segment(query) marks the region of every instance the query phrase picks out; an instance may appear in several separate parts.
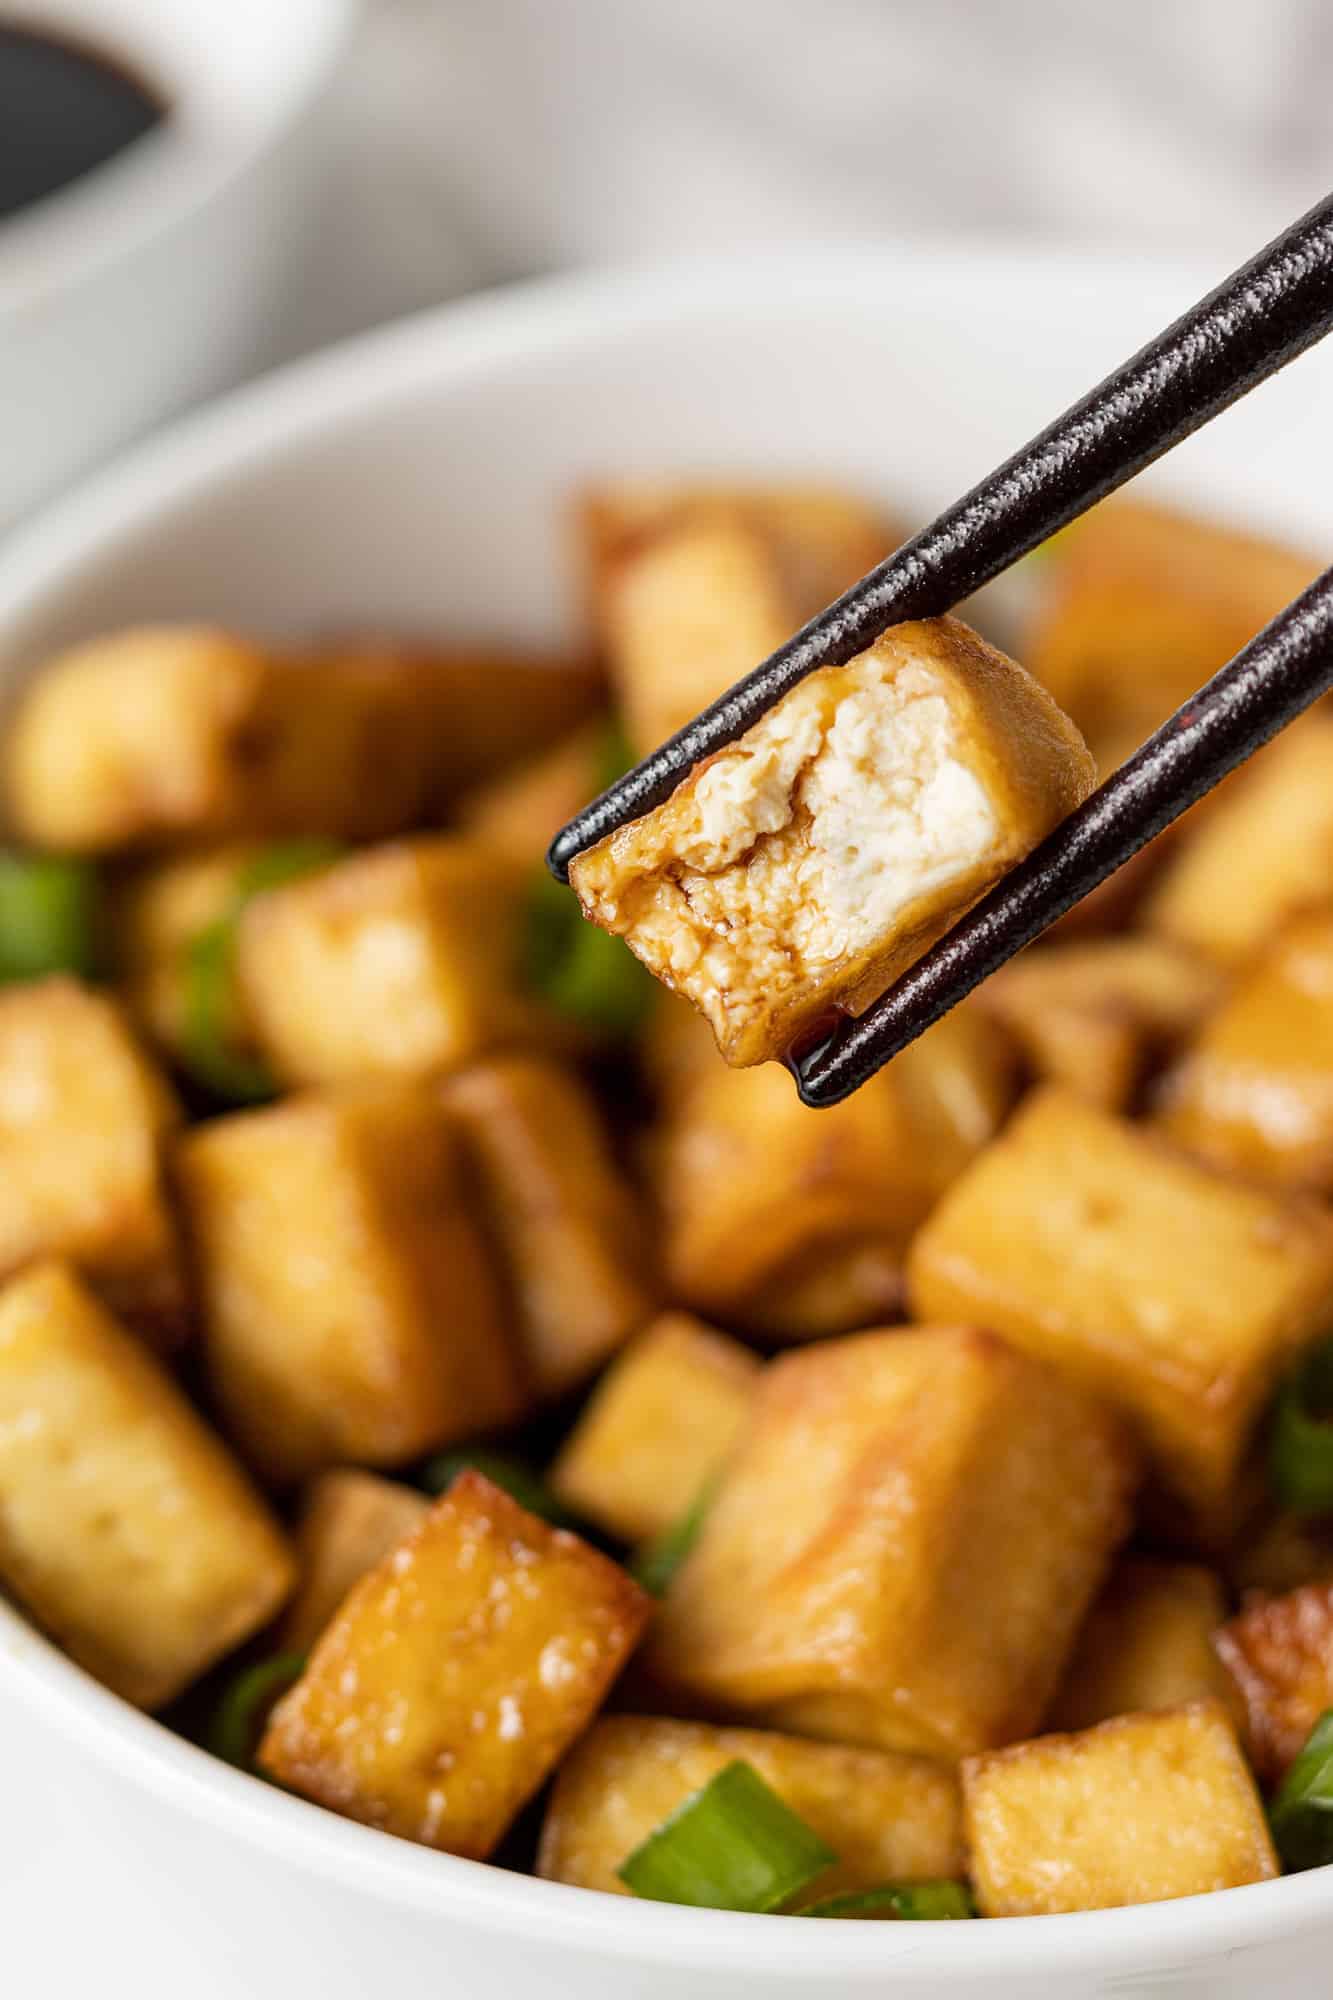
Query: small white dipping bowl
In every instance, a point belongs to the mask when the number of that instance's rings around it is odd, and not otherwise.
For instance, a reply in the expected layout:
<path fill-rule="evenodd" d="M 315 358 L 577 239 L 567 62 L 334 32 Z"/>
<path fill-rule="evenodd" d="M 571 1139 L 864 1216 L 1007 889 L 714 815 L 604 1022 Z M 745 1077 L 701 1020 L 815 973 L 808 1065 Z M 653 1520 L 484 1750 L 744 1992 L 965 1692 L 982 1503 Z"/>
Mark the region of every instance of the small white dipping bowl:
<path fill-rule="evenodd" d="M 433 313 L 293 369 L 183 425 L 68 499 L 0 555 L 0 675 L 17 676 L 57 645 L 128 620 L 199 615 L 287 631 L 381 621 L 549 639 L 572 627 L 576 599 L 566 564 L 565 500 L 583 479 L 619 470 L 819 475 L 856 482 L 918 516 L 959 492 L 1222 274 L 1162 263 L 899 248 L 618 279 L 554 280 Z M 952 2000 L 1175 1996 L 1175 2000 L 1313 2000 L 1326 1994 L 1333 1941 L 1333 1869 L 1177 1903 L 1068 1917 L 971 1924 L 822 1924 L 675 1909 L 575 1891 L 429 1852 L 361 1828 L 220 1765 L 104 1692 L 8 1611 L 0 1610 L 0 1713 L 44 1788 L 57 1785 L 89 1851 L 129 1855 L 145 1893 L 145 1967 L 158 1930 L 197 1958 L 201 1990 L 278 2000 L 316 1990 L 323 2000 L 444 2000 L 826 2000 L 833 1994 Z M 1177 454 L 1162 485 L 1314 543 L 1333 538 L 1326 446 L 1333 434 L 1333 351 L 1308 357 Z M 3 1812 L 23 1820 L 25 1796 L 8 1763 Z"/>
<path fill-rule="evenodd" d="M 84 43 L 124 63 L 166 99 L 169 113 L 160 127 L 74 183 L 0 222 L 0 528 L 127 438 L 240 377 L 259 349 L 286 261 L 294 252 L 316 178 L 313 121 L 319 99 L 356 10 L 356 0 L 22 0 L 0 16 Z"/>

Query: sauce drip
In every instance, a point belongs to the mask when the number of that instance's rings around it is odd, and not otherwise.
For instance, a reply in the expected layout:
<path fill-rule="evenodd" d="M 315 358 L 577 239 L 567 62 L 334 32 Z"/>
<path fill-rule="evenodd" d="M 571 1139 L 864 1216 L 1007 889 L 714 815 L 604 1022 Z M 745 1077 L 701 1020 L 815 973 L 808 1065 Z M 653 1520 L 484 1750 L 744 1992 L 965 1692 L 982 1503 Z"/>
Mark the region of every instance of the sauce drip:
<path fill-rule="evenodd" d="M 102 52 L 16 24 L 0 22 L 0 219 L 59 191 L 116 156 L 163 121 L 167 107 L 161 98 L 132 72 Z"/>

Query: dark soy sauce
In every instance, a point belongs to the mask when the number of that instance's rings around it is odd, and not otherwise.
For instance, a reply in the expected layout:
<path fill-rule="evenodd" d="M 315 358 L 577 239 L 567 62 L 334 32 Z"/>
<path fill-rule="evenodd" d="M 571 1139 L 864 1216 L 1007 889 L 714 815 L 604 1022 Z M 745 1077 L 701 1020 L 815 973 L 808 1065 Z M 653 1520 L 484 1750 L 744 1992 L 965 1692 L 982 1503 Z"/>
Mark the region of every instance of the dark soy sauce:
<path fill-rule="evenodd" d="M 41 200 L 109 161 L 162 121 L 167 106 L 149 86 L 110 56 L 71 41 L 10 23 L 0 23 L 0 219 Z"/>

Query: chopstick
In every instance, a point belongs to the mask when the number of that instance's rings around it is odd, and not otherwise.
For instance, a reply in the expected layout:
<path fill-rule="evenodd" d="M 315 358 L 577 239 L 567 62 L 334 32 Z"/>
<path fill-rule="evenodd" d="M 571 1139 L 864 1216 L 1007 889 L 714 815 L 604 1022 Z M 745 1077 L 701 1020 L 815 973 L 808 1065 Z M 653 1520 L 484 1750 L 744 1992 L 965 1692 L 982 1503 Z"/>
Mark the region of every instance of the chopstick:
<path fill-rule="evenodd" d="M 698 763 L 737 739 L 808 673 L 853 659 L 893 623 L 943 614 L 1317 342 L 1333 326 L 1333 201 L 1329 195 L 881 564 L 567 824 L 550 844 L 547 866 L 562 881 L 578 855 L 663 802 Z M 1288 722 L 1328 685 L 1325 661 L 1330 642 L 1326 578 L 1322 578 L 1225 669 L 867 1013 L 792 1064 L 805 1102 L 823 1106 L 844 1096 Z"/>

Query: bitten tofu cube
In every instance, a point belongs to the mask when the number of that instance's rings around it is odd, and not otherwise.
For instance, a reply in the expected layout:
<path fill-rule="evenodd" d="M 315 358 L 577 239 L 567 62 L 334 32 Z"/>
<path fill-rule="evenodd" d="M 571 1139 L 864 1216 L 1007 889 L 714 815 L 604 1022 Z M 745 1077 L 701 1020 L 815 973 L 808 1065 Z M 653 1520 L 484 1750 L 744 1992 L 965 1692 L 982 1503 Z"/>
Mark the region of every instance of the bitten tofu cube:
<path fill-rule="evenodd" d="M 977 1905 L 983 1917 L 1055 1914 L 1155 1902 L 1271 1879 L 1279 1872 L 1261 1802 L 1222 1705 L 1204 1701 L 1161 1713 L 1118 1717 L 1080 1734 L 1048 1736 L 963 1763 L 965 1811 Z"/>
<path fill-rule="evenodd" d="M 261 1047 L 279 1080 L 291 1086 L 334 1084 L 379 1074 L 422 1074 L 456 1068 L 497 1046 L 536 1035 L 545 1017 L 523 988 L 523 957 L 529 871 L 482 846 L 452 837 L 432 837 L 367 849 L 315 875 L 272 890 L 248 905 L 238 923 L 237 967 L 240 990 Z"/>
<path fill-rule="evenodd" d="M 354 1469 L 338 1469 L 321 1474 L 308 1484 L 296 1529 L 297 1589 L 281 1623 L 281 1650 L 306 1653 L 334 1616 L 353 1585 L 420 1526 L 431 1505 L 422 1493 L 401 1483 Z"/>
<path fill-rule="evenodd" d="M 74 1659 L 121 1696 L 146 1709 L 162 1707 L 214 1663 L 268 1623 L 292 1587 L 295 1568 L 285 1539 L 249 1480 L 164 1370 L 62 1264 L 35 1265 L 0 1289 L 0 1579 Z"/>
<path fill-rule="evenodd" d="M 1333 1580 L 1308 1584 L 1280 1596 L 1257 1598 L 1221 1629 L 1216 1646 L 1243 1699 L 1255 1765 L 1262 1777 L 1275 1783 L 1284 1776 L 1321 1714 L 1333 1705 Z"/>
<path fill-rule="evenodd" d="M 1215 1698 L 1239 1711 L 1233 1686 L 1213 1646 L 1213 1638 L 1226 1613 L 1225 1595 L 1217 1573 L 1201 1565 L 1130 1557 L 1119 1564 L 1090 1613 L 1045 1724 L 1052 1730 L 1081 1730 L 1118 1715 L 1174 1708 L 1190 1701 Z"/>
<path fill-rule="evenodd" d="M 443 1851 L 484 1859 L 594 1714 L 642 1633 L 652 1603 L 622 1570 L 571 1533 L 549 1528 L 476 1473 L 467 1472 L 434 1504 L 419 1530 L 358 1583 L 315 1648 L 304 1676 L 276 1707 L 259 1754 L 262 1766 L 292 1789 L 346 1816 Z"/>
<path fill-rule="evenodd" d="M 1083 1616 L 1128 1525 L 1133 1461 L 1116 1418 L 1082 1390 L 985 1333 L 935 1328 L 870 1333 L 826 1344 L 774 1361 L 759 1384 L 753 1416 L 688 1556 L 671 1583 L 645 1656 L 650 1676 L 734 1715 L 834 1741 L 947 1755 L 1012 1741 L 1037 1727 Z M 1005 1635 L 1003 1645 L 978 1645 L 984 1633 Z"/>
<path fill-rule="evenodd" d="M 636 1338 L 606 1374 L 556 1460 L 550 1474 L 551 1489 L 577 1513 L 628 1543 L 643 1541 L 663 1533 L 683 1517 L 728 1460 L 749 1418 L 761 1370 L 758 1359 L 737 1342 L 683 1313 L 666 1313 Z"/>
<path fill-rule="evenodd" d="M 515 1307 L 517 1336 L 535 1392 L 556 1399 L 587 1379 L 651 1316 L 656 1300 L 649 1278 L 648 1235 L 634 1191 L 613 1156 L 596 1101 L 572 1072 L 541 1056 L 513 1056 L 476 1066 L 447 1083 L 443 1097 L 477 1180 L 492 1242 L 497 1246 Z"/>
<path fill-rule="evenodd" d="M 1128 1106 L 1152 1063 L 1174 1052 L 1222 997 L 1223 979 L 1213 964 L 1157 938 L 1125 936 L 1026 952 L 991 977 L 978 992 L 978 1003 L 1011 1032 L 1036 1077 L 1065 1085 L 1091 1101 L 1113 1111 Z"/>
<path fill-rule="evenodd" d="M 733 1761 L 744 1761 L 823 1839 L 839 1861 L 809 1889 L 809 1899 L 899 1881 L 958 1877 L 965 1868 L 958 1782 L 953 1770 L 926 1758 L 812 1742 L 780 1733 L 638 1717 L 610 1716 L 598 1721 L 561 1767 L 544 1823 L 537 1867 L 540 1876 L 622 1896 L 629 1893 L 616 1870 L 675 1810 Z"/>
<path fill-rule="evenodd" d="M 1168 1149 L 1143 1130 L 1053 1089 L 1030 1096 L 1003 1133 L 951 1187 L 916 1238 L 909 1260 L 909 1290 L 920 1317 L 975 1319 L 1120 1405 L 1147 1446 L 1161 1484 L 1186 1508 L 1205 1537 L 1229 1528 L 1242 1467 L 1256 1423 L 1281 1372 L 1298 1351 L 1328 1325 L 1333 1308 L 1333 1224 L 1312 1206 L 1241 1186 Z"/>
<path fill-rule="evenodd" d="M 821 1112 L 802 1107 L 786 1076 L 776 1069 L 730 1070 L 719 1060 L 704 1022 L 678 1002 L 668 1002 L 649 1055 L 666 1108 L 650 1153 L 666 1273 L 673 1296 L 766 1342 L 780 1346 L 880 1323 L 902 1307 L 902 1268 L 911 1235 L 952 1179 L 997 1130 L 1012 1098 L 1015 1066 L 1005 1033 L 971 1007 L 957 1009 L 846 1102 Z"/>
<path fill-rule="evenodd" d="M 616 726 L 602 718 L 586 724 L 459 803 L 454 821 L 462 833 L 524 865 L 539 865 L 555 833 L 622 773 Z"/>
<path fill-rule="evenodd" d="M 163 1151 L 181 1115 L 167 1082 L 136 1040 L 116 1003 L 71 979 L 57 977 L 0 991 L 0 1277 L 38 1257 L 57 1256 L 75 1263 L 113 1309 L 159 1344 L 171 1344 L 184 1329 L 186 1295 L 178 1234 L 163 1182 Z"/>
<path fill-rule="evenodd" d="M 22 698 L 5 743 L 4 778 L 9 811 L 20 834 L 39 845 L 63 850 L 105 851 L 181 838 L 200 839 L 243 833 L 325 834 L 365 839 L 398 831 L 420 815 L 429 787 L 430 732 L 422 726 L 414 680 L 380 661 L 361 658 L 315 663 L 277 656 L 236 635 L 204 627 L 166 626 L 129 630 L 80 645 L 46 665 Z"/>
<path fill-rule="evenodd" d="M 1093 762 L 1074 727 L 1030 676 L 955 619 L 897 625 L 849 664 L 822 668 L 796 686 L 732 746 L 695 768 L 665 803 L 577 858 L 570 875 L 587 917 L 626 940 L 652 972 L 706 1014 L 725 1060 L 739 1067 L 775 1058 L 835 1008 L 858 1014 L 959 915 L 1093 788 Z"/>
<path fill-rule="evenodd" d="M 1278 927 L 1307 906 L 1326 902 L 1333 873 L 1333 716 L 1321 708 L 1300 719 L 1241 769 L 1180 841 L 1143 909 L 1143 921 L 1153 930 L 1228 966 L 1242 966 Z"/>
<path fill-rule="evenodd" d="M 631 742 L 640 757 L 654 748 L 791 635 L 794 630 L 881 560 L 899 537 L 880 511 L 851 496 L 816 488 L 735 489 L 631 483 L 597 493 L 585 505 L 581 523 L 593 620 L 612 670 Z"/>
<path fill-rule="evenodd" d="M 446 1117 L 426 1085 L 388 1084 L 295 1099 L 199 1125 L 183 1140 L 178 1163 L 205 1311 L 205 1358 L 227 1425 L 257 1466 L 275 1480 L 289 1481 L 338 1463 L 395 1466 L 451 1440 L 513 1421 L 525 1402 L 496 1274 L 465 1199 L 462 1164 Z"/>
<path fill-rule="evenodd" d="M 1086 734 L 1104 771 L 1115 767 L 1318 574 L 1320 563 L 1298 551 L 1160 506 L 1116 498 L 1070 525 L 1042 558 L 1040 606 L 1024 642 L 1024 658 Z"/>
<path fill-rule="evenodd" d="M 1269 1184 L 1325 1195 L 1333 1193 L 1333 915 L 1326 910 L 1300 918 L 1265 948 L 1261 959 L 1204 1028 L 1174 1073 L 1165 1080 L 1158 1123 L 1165 1136 L 1202 1158 Z"/>

